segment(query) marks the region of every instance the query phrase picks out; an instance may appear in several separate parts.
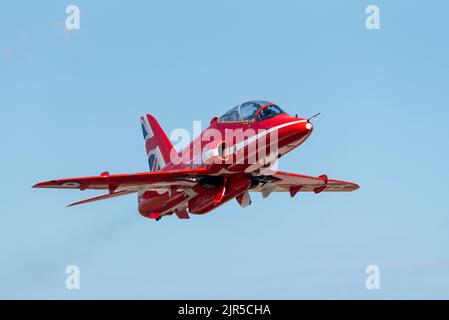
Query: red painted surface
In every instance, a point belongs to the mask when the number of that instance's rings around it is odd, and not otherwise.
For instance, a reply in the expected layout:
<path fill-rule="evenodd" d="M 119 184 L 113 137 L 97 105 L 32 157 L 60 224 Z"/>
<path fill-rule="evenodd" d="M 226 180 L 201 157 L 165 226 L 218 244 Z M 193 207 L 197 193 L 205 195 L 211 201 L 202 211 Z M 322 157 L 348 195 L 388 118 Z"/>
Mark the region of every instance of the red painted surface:
<path fill-rule="evenodd" d="M 224 122 L 216 117 L 212 119 L 210 125 L 181 152 L 177 153 L 155 118 L 150 115 L 142 116 L 141 121 L 150 171 L 133 174 L 110 174 L 106 171 L 97 176 L 53 180 L 39 183 L 34 186 L 40 188 L 97 189 L 108 190 L 109 194 L 80 201 L 71 205 L 96 201 L 136 192 L 138 196 L 138 210 L 143 216 L 159 220 L 161 217 L 175 213 L 180 219 L 188 219 L 188 213 L 197 214 L 205 214 L 234 198 L 241 204 L 244 195 L 247 191 L 264 192 L 267 196 L 273 191 L 289 192 L 292 197 L 299 192 L 320 192 L 353 191 L 359 186 L 350 182 L 329 179 L 324 175 L 316 177 L 276 171 L 269 174 L 264 172 L 276 158 L 284 155 L 300 145 L 309 137 L 313 130 L 312 124 L 305 119 L 283 113 L 261 121 L 258 116 L 274 106 L 270 103 L 261 103 L 253 121 Z M 217 131 L 222 138 L 217 140 L 211 138 Z M 237 133 L 244 133 L 242 137 L 228 134 L 232 132 Z M 277 149 L 270 145 L 276 137 Z M 274 158 L 266 157 L 270 152 L 274 153 Z"/>

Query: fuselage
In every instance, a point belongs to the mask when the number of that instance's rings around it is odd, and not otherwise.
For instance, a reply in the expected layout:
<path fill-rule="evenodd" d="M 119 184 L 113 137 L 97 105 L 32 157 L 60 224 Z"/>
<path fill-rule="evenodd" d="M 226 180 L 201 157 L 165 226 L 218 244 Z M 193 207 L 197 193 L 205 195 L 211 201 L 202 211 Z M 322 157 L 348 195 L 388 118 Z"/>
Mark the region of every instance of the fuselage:
<path fill-rule="evenodd" d="M 257 108 L 252 105 L 253 114 L 244 118 L 242 113 L 248 108 L 243 104 L 235 108 L 220 118 L 213 118 L 209 126 L 184 149 L 180 153 L 174 152 L 163 170 L 171 170 L 204 167 L 210 168 L 215 173 L 207 177 L 193 181 L 186 180 L 185 184 L 189 186 L 188 191 L 180 186 L 175 188 L 171 187 L 164 190 L 144 190 L 139 193 L 139 211 L 142 215 L 147 216 L 156 213 L 163 215 L 171 214 L 179 210 L 187 210 L 191 213 L 198 214 L 206 213 L 214 209 L 231 199 L 243 194 L 261 182 L 253 180 L 254 176 L 272 166 L 277 159 L 300 145 L 308 138 L 313 129 L 312 124 L 306 119 L 282 113 L 275 112 L 268 110 L 278 106 L 264 101 Z"/>

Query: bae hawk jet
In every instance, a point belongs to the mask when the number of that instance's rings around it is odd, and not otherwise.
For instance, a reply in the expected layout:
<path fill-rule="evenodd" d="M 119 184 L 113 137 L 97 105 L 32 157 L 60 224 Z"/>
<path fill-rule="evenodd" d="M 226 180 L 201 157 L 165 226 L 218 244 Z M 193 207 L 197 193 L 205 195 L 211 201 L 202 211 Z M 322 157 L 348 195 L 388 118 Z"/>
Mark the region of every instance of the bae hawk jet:
<path fill-rule="evenodd" d="M 317 177 L 274 170 L 277 159 L 299 146 L 309 137 L 313 130 L 312 120 L 286 114 L 277 104 L 265 101 L 249 101 L 238 105 L 219 117 L 214 117 L 207 128 L 185 148 L 180 151 L 176 150 L 154 117 L 148 114 L 140 118 L 149 166 L 149 172 L 126 174 L 111 174 L 104 172 L 97 176 L 80 177 L 52 180 L 35 184 L 35 188 L 77 189 L 82 190 L 91 189 L 106 190 L 106 194 L 76 202 L 68 206 L 73 206 L 130 194 L 136 192 L 138 199 L 138 210 L 142 216 L 157 220 L 173 214 L 182 219 L 188 219 L 190 214 L 205 214 L 235 198 L 242 208 L 251 205 L 251 193 L 260 192 L 265 199 L 273 192 L 287 192 L 293 197 L 299 192 L 349 192 L 360 188 L 356 183 L 330 179 L 325 174 Z"/>

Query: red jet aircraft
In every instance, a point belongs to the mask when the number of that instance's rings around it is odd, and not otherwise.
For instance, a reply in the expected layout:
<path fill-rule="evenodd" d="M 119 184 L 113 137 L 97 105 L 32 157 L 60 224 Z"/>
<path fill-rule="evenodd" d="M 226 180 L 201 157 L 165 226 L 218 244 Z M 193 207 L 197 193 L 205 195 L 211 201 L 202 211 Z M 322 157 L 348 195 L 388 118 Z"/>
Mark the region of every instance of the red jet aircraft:
<path fill-rule="evenodd" d="M 292 198 L 299 192 L 345 192 L 357 190 L 359 185 L 349 182 L 329 179 L 326 175 L 315 177 L 273 170 L 275 160 L 302 144 L 310 135 L 313 129 L 311 120 L 289 115 L 275 104 L 265 101 L 250 101 L 241 104 L 232 109 L 219 118 L 214 116 L 207 128 L 180 153 L 176 150 L 152 114 L 141 117 L 141 122 L 150 171 L 131 174 L 111 174 L 104 172 L 97 176 L 53 180 L 36 184 L 34 188 L 84 189 L 95 189 L 108 190 L 107 194 L 74 203 L 69 206 L 107 199 L 132 193 L 138 193 L 138 208 L 141 215 L 157 220 L 174 213 L 181 219 L 188 219 L 190 214 L 205 214 L 234 198 L 243 208 L 251 204 L 250 192 L 261 192 L 265 199 L 272 192 L 289 192 Z"/>

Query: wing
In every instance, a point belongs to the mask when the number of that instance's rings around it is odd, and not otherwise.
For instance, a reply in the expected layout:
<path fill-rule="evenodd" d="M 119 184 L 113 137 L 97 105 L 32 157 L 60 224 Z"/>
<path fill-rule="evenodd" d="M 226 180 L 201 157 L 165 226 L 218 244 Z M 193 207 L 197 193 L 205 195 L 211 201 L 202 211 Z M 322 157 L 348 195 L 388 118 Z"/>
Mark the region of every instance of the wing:
<path fill-rule="evenodd" d="M 33 188 L 46 188 L 69 189 L 78 189 L 83 190 L 88 189 L 107 190 L 111 193 L 120 190 L 136 191 L 143 186 L 149 186 L 154 189 L 195 184 L 194 180 L 196 176 L 206 175 L 210 172 L 208 168 L 192 168 L 194 169 L 172 170 L 127 174 L 118 174 L 110 175 L 107 171 L 98 176 L 81 177 L 73 178 L 68 178 L 48 181 L 39 183 L 33 186 Z"/>
<path fill-rule="evenodd" d="M 195 169 L 171 170 L 130 174 L 122 174 L 110 175 L 107 171 L 98 176 L 81 177 L 52 180 L 39 183 L 32 187 L 35 188 L 79 189 L 80 190 L 90 189 L 103 190 L 109 190 L 108 194 L 103 195 L 87 199 L 70 204 L 69 206 L 73 206 L 96 201 L 112 198 L 136 192 L 143 188 L 147 190 L 170 189 L 190 188 L 197 183 L 196 178 L 198 176 L 209 174 L 209 169 L 205 168 L 193 168 Z"/>
<path fill-rule="evenodd" d="M 250 191 L 261 192 L 265 198 L 267 196 L 272 192 L 290 192 L 291 196 L 293 196 L 298 192 L 313 192 L 317 193 L 324 192 L 348 192 L 353 191 L 359 188 L 357 184 L 350 182 L 338 180 L 330 179 L 325 175 L 323 175 L 316 177 L 293 173 L 278 171 L 271 172 L 272 173 L 258 177 L 263 183 Z"/>

